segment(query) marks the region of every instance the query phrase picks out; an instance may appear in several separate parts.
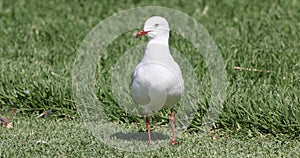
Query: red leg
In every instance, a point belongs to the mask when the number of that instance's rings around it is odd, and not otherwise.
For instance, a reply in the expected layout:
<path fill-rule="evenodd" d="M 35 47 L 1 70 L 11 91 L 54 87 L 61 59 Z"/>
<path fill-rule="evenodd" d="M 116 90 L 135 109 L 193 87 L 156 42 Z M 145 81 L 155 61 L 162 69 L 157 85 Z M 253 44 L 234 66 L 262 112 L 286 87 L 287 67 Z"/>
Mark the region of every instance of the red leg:
<path fill-rule="evenodd" d="M 171 120 L 172 132 L 172 137 L 171 144 L 174 145 L 176 144 L 175 136 L 174 131 L 175 126 L 174 119 L 174 113 L 171 109 L 170 122 Z"/>
<path fill-rule="evenodd" d="M 150 122 L 148 116 L 148 114 L 146 114 L 146 125 L 148 132 L 148 137 L 150 146 L 152 143 L 150 132 Z"/>

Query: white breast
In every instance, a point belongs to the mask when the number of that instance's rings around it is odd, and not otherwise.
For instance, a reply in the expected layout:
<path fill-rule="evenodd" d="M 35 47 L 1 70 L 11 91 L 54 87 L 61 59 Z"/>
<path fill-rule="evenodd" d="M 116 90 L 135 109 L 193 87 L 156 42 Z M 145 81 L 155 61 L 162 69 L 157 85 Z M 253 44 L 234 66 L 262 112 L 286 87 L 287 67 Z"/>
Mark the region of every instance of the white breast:
<path fill-rule="evenodd" d="M 165 46 L 152 44 L 147 46 L 146 52 L 143 59 L 136 67 L 133 73 L 132 80 L 132 95 L 135 102 L 143 108 L 145 112 L 150 114 L 161 109 L 165 107 L 171 108 L 176 104 L 183 94 L 184 86 L 180 68 L 171 55 L 168 46 Z"/>

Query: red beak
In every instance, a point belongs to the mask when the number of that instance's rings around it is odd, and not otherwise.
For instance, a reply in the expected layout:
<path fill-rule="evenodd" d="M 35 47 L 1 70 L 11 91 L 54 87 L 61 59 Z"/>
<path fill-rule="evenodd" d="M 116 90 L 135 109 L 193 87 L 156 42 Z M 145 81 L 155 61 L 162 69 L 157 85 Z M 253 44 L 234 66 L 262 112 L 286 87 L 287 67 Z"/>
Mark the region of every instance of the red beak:
<path fill-rule="evenodd" d="M 151 32 L 149 31 L 144 31 L 143 29 L 141 30 L 138 32 L 137 32 L 135 36 L 137 37 L 146 35 L 148 32 Z"/>

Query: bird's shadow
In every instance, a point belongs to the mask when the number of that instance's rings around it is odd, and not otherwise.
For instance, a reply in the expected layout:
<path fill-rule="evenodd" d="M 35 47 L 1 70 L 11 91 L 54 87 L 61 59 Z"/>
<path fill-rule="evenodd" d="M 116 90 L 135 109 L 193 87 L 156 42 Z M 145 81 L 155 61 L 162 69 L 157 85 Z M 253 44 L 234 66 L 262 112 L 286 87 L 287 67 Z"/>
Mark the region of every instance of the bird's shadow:
<path fill-rule="evenodd" d="M 111 138 L 114 138 L 122 140 L 133 141 L 131 140 L 140 141 L 149 141 L 148 138 L 148 133 L 146 132 L 129 132 L 125 133 L 121 132 L 117 132 L 119 133 L 116 133 L 112 135 L 111 134 Z M 161 133 L 155 132 L 151 132 L 151 137 L 153 141 L 158 140 L 165 140 L 169 139 L 169 136 Z"/>

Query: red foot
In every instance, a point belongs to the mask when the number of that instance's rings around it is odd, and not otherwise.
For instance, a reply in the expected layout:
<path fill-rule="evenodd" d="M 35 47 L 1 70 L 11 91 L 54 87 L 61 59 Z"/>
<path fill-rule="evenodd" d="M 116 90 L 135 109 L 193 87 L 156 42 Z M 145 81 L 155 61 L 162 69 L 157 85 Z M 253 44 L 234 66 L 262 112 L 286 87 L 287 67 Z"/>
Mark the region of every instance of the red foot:
<path fill-rule="evenodd" d="M 180 145 L 181 143 L 176 141 L 173 141 L 169 142 L 170 147 L 172 145 Z"/>
<path fill-rule="evenodd" d="M 172 146 L 173 145 L 177 144 L 176 143 L 175 139 L 174 141 L 171 141 Z"/>

